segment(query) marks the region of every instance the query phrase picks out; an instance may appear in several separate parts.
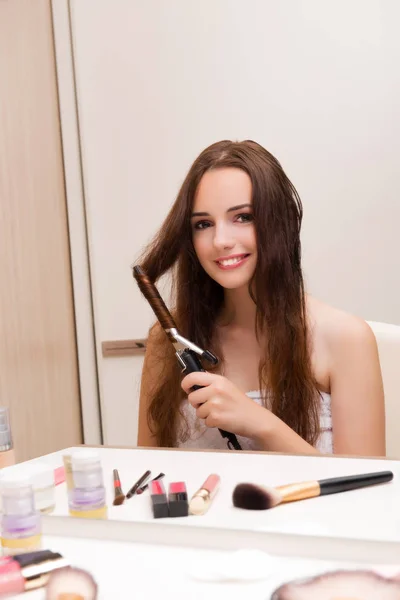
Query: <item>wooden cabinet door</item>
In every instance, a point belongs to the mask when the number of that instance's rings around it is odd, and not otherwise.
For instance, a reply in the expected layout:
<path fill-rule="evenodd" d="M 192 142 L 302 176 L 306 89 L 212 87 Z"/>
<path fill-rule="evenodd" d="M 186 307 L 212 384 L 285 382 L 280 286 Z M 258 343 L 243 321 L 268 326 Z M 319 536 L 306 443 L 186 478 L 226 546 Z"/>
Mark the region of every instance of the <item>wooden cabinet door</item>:
<path fill-rule="evenodd" d="M 0 405 L 10 406 L 15 449 L 18 462 L 82 442 L 82 430 L 67 217 L 50 0 L 1 0 L 0 5 L 0 296 Z"/>

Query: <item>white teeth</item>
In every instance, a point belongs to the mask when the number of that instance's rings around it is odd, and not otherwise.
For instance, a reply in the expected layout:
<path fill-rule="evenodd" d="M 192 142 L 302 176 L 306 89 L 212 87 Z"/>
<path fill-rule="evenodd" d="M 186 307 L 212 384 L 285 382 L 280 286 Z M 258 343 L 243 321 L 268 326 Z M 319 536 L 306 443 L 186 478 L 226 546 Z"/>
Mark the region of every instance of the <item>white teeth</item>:
<path fill-rule="evenodd" d="M 223 266 L 227 266 L 235 264 L 241 261 L 245 256 L 246 255 L 242 255 L 242 256 L 237 257 L 220 261 L 217 262 Z"/>

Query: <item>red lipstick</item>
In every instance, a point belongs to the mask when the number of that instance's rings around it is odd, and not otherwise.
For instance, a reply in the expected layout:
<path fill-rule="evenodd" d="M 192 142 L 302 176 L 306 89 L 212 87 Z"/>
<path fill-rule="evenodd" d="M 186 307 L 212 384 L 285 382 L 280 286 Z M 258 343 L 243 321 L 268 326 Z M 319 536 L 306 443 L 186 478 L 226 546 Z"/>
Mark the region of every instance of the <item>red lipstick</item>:
<path fill-rule="evenodd" d="M 181 517 L 188 516 L 188 498 L 186 486 L 185 482 L 174 482 L 169 485 L 169 492 L 168 496 L 169 506 L 169 517 Z"/>
<path fill-rule="evenodd" d="M 163 481 L 159 480 L 152 480 L 149 485 L 150 490 L 150 494 L 152 505 L 152 509 L 154 518 L 165 518 L 169 516 L 169 512 L 167 498 L 165 490 Z"/>

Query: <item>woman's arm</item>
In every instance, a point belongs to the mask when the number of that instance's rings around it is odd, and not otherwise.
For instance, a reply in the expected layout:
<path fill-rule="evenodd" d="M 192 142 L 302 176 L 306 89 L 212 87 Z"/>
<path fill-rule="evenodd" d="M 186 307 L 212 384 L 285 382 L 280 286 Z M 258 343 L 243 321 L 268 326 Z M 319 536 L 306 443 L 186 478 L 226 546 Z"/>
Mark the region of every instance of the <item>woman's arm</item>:
<path fill-rule="evenodd" d="M 366 456 L 385 456 L 385 415 L 383 387 L 377 346 L 374 334 L 366 322 L 345 313 L 340 313 L 330 320 L 324 335 L 329 361 L 333 439 L 334 454 L 340 454 Z M 265 430 L 257 436 L 259 444 L 266 450 L 299 453 L 319 453 L 279 419 L 273 416 L 263 420 Z"/>
<path fill-rule="evenodd" d="M 385 417 L 383 387 L 376 341 L 373 333 L 365 322 L 349 315 L 341 314 L 339 318 L 332 319 L 324 335 L 328 352 L 331 398 L 334 453 L 367 456 L 385 456 Z M 237 434 L 254 439 L 262 450 L 290 453 L 319 454 L 319 451 L 308 443 L 280 419 L 265 408 L 257 404 L 224 377 L 208 373 L 192 373 L 184 378 L 181 385 L 188 395 L 189 400 L 196 409 L 198 418 L 205 420 L 205 424 L 210 427 L 218 427 Z M 193 385 L 204 386 L 201 390 L 190 392 Z"/>
<path fill-rule="evenodd" d="M 139 403 L 138 446 L 153 447 L 157 446 L 156 440 L 150 429 L 148 421 L 148 410 L 152 397 L 152 392 L 154 388 L 154 382 L 158 381 L 162 370 L 162 364 L 158 357 L 157 347 L 159 346 L 159 326 L 157 324 L 150 329 L 142 372 Z"/>
<path fill-rule="evenodd" d="M 182 387 L 188 395 L 189 402 L 194 406 L 198 418 L 203 419 L 207 427 L 218 427 L 242 436 L 252 438 L 262 450 L 291 453 L 319 454 L 317 450 L 303 439 L 281 420 L 265 408 L 252 400 L 225 377 L 207 372 L 196 372 L 188 375 L 182 380 Z M 194 385 L 203 387 L 195 391 L 190 391 Z"/>
<path fill-rule="evenodd" d="M 268 417 L 260 420 L 260 430 L 254 437 L 260 449 L 273 452 L 279 452 L 291 454 L 304 454 L 317 455 L 321 453 L 318 450 L 306 441 L 280 419 L 268 411 Z M 268 410 L 264 408 L 263 410 Z"/>

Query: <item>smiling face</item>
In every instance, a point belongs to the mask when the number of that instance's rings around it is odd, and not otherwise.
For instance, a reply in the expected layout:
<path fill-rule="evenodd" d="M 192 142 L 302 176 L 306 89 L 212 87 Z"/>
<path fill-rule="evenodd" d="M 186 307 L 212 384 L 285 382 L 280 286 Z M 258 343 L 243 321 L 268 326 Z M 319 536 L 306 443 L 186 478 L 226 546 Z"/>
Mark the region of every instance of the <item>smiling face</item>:
<path fill-rule="evenodd" d="M 256 238 L 252 209 L 252 186 L 250 178 L 246 172 L 240 169 L 228 167 L 209 170 L 203 176 L 196 192 L 191 223 L 193 244 L 197 256 L 200 263 L 209 276 L 226 289 L 235 289 L 247 286 L 254 273 L 257 261 Z"/>

